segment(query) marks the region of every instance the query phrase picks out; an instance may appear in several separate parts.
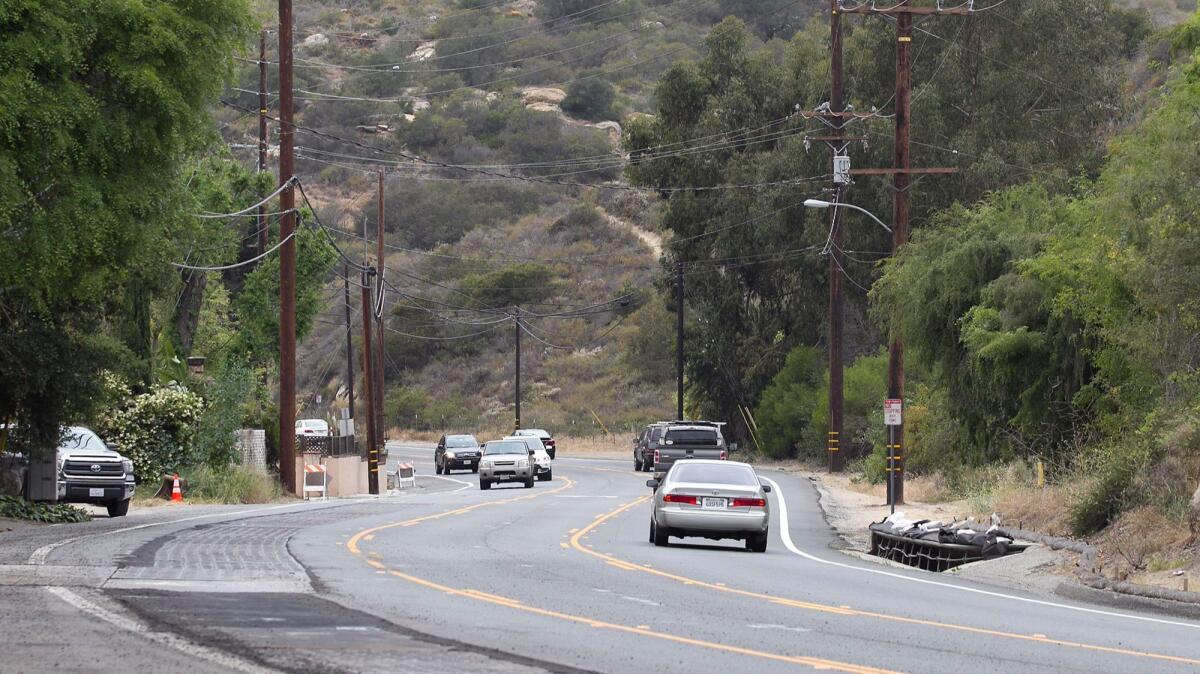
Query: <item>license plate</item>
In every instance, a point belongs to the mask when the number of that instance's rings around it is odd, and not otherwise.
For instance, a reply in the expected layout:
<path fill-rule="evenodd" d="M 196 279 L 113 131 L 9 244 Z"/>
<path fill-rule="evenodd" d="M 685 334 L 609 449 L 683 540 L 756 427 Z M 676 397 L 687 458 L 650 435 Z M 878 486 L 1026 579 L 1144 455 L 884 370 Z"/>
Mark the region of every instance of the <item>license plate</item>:
<path fill-rule="evenodd" d="M 702 501 L 702 508 L 707 509 L 726 509 L 726 499 L 722 498 L 705 497 Z"/>
<path fill-rule="evenodd" d="M 104 488 L 89 488 L 89 497 L 104 497 Z"/>

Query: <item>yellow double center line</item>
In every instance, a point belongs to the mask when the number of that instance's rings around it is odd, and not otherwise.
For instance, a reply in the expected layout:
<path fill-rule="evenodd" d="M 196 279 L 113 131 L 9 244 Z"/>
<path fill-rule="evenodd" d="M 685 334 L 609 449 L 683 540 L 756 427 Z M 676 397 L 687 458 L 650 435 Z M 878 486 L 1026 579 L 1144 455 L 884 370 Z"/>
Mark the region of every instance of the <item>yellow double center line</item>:
<path fill-rule="evenodd" d="M 891 671 L 820 658 L 780 654 L 674 635 L 641 627 L 616 624 L 592 618 L 527 605 L 518 600 L 471 589 L 456 588 L 418 577 L 389 567 L 385 564 L 364 554 L 359 544 L 373 540 L 377 533 L 390 529 L 411 526 L 443 517 L 466 513 L 486 507 L 513 503 L 563 491 L 572 487 L 575 482 L 563 476 L 564 484 L 556 488 L 514 498 L 486 502 L 433 514 L 369 528 L 357 532 L 346 544 L 348 550 L 354 555 L 364 559 L 367 564 L 392 576 L 432 590 L 525 612 L 600 629 L 606 629 L 729 653 L 806 666 L 820 670 L 829 670 L 859 674 L 887 674 Z M 617 514 L 618 510 L 595 521 L 589 528 L 593 528 L 609 516 Z M 622 507 L 631 507 L 643 499 Z M 577 538 L 572 538 L 572 544 L 577 546 Z"/>
<path fill-rule="evenodd" d="M 1104 653 L 1138 657 L 1192 665 L 1200 665 L 1200 660 L 1191 658 L 1049 638 L 1043 635 L 1030 635 L 950 623 L 913 618 L 790 599 L 720 585 L 640 565 L 584 546 L 580 540 L 603 523 L 647 501 L 649 497 L 641 497 L 598 517 L 589 524 L 575 532 L 570 539 L 570 545 L 573 549 L 601 560 L 619 569 L 646 573 L 679 582 L 683 584 L 756 599 L 779 605 L 811 611 L 847 616 L 870 618 L 880 620 L 945 629 L 980 635 L 1073 648 Z"/>

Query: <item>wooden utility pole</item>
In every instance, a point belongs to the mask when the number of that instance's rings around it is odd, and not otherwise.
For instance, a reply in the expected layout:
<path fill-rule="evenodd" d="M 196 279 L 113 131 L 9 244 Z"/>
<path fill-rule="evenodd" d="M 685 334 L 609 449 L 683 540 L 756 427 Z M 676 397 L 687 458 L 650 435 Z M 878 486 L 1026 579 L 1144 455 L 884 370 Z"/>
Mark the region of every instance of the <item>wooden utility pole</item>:
<path fill-rule="evenodd" d="M 350 269 L 347 261 L 344 265 L 343 273 L 344 287 L 344 307 L 346 342 L 346 382 L 348 394 L 348 402 L 349 418 L 354 419 L 355 394 L 354 389 L 353 344 L 349 281 Z"/>
<path fill-rule="evenodd" d="M 376 317 L 377 327 L 375 369 L 373 373 L 375 380 L 375 409 L 377 424 L 376 430 L 378 434 L 376 440 L 377 447 L 385 448 L 386 425 L 384 421 L 383 402 L 385 393 L 384 368 L 385 355 L 384 350 L 385 339 L 384 330 L 385 322 L 383 301 L 386 294 L 384 284 L 386 276 L 385 257 L 385 203 L 384 199 L 385 173 L 381 171 L 378 175 L 376 256 L 377 257 L 378 281 L 377 301 L 379 305 L 379 311 Z"/>
<path fill-rule="evenodd" d="M 929 17 L 940 15 L 969 15 L 973 10 L 969 5 L 947 8 L 914 4 L 914 0 L 900 0 L 889 7 L 881 8 L 863 4 L 850 9 L 842 8 L 842 12 L 881 15 L 895 18 L 897 30 L 895 105 L 895 136 L 894 163 L 891 169 L 873 169 L 851 170 L 852 175 L 880 175 L 889 174 L 893 175 L 892 256 L 908 241 L 910 176 L 916 174 L 949 173 L 957 170 L 950 168 L 912 169 L 910 159 L 910 115 L 911 71 L 910 54 L 914 16 Z M 901 424 L 889 427 L 891 440 L 888 444 L 888 503 L 894 505 L 904 502 L 903 422 L 901 416 Z M 889 340 L 889 354 L 887 380 L 887 398 L 904 401 L 904 365 L 903 344 L 893 327 Z"/>
<path fill-rule="evenodd" d="M 280 335 L 279 397 L 278 406 L 280 430 L 280 477 L 288 493 L 296 493 L 296 435 L 295 431 L 296 361 L 296 248 L 293 236 L 296 222 L 294 178 L 294 150 L 292 54 L 293 23 L 292 0 L 279 0 L 279 88 L 280 148 L 279 171 L 280 184 L 286 186 L 280 196 L 280 235 L 282 243 L 280 250 Z"/>
<path fill-rule="evenodd" d="M 834 207 L 830 209 L 830 245 L 828 266 L 829 286 L 828 319 L 828 380 L 828 418 L 827 441 L 828 469 L 830 473 L 843 471 L 844 461 L 840 449 L 844 405 L 842 344 L 844 315 L 843 292 L 844 267 L 842 257 L 844 236 L 839 219 L 841 214 L 836 204 L 841 201 L 845 186 L 835 171 L 833 187 Z M 831 119 L 832 129 L 830 145 L 834 161 L 845 149 L 843 140 L 845 121 L 840 115 L 844 111 L 843 91 L 841 14 L 837 0 L 830 0 L 831 50 L 831 82 L 830 111 L 840 116 Z"/>
<path fill-rule="evenodd" d="M 521 338 L 522 327 L 519 308 L 514 308 L 515 350 L 514 379 L 515 383 L 514 402 L 515 421 L 514 426 L 514 431 L 521 429 Z"/>
<path fill-rule="evenodd" d="M 365 398 L 365 407 L 367 411 L 367 446 L 368 468 L 368 489 L 370 494 L 378 494 L 378 464 L 377 421 L 375 411 L 375 398 L 378 394 L 375 390 L 372 373 L 373 372 L 372 325 L 373 321 L 372 282 L 373 269 L 363 273 L 361 294 L 362 312 L 363 366 Z"/>
<path fill-rule="evenodd" d="M 684 421 L 684 351 L 685 343 L 684 320 L 684 270 L 682 261 L 677 261 L 676 266 L 676 333 L 677 405 L 677 411 L 676 420 Z"/>
<path fill-rule="evenodd" d="M 264 28 L 260 32 L 260 45 L 258 62 L 259 70 L 259 92 L 258 139 L 258 172 L 263 173 L 267 170 L 268 130 L 268 97 L 267 86 L 268 78 L 266 52 L 268 30 Z M 258 233 L 258 254 L 262 255 L 267 250 L 269 243 L 269 235 L 266 216 L 266 204 L 259 206 L 257 219 Z"/>

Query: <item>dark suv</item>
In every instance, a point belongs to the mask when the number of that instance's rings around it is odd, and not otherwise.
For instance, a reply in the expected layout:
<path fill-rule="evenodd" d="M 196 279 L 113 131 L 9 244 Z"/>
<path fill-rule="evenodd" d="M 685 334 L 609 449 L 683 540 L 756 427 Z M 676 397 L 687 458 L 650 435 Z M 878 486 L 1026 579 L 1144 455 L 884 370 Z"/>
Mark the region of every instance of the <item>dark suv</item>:
<path fill-rule="evenodd" d="M 653 469 L 654 463 L 653 456 L 661 441 L 663 431 L 670 422 L 661 421 L 650 424 L 635 438 L 633 454 L 635 471 L 649 472 Z"/>
<path fill-rule="evenodd" d="M 435 473 L 440 474 L 449 474 L 451 470 L 456 468 L 469 469 L 474 473 L 478 473 L 482 451 L 478 442 L 473 435 L 465 434 L 458 435 L 445 435 L 439 440 L 435 453 Z"/>

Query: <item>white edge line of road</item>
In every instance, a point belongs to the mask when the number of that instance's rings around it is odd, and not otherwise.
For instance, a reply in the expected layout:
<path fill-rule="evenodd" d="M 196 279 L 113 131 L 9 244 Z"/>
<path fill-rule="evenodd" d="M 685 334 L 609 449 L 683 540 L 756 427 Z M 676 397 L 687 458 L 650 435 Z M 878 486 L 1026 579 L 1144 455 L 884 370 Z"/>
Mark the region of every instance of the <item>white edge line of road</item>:
<path fill-rule="evenodd" d="M 187 656 L 201 658 L 228 669 L 251 674 L 273 673 L 278 670 L 269 669 L 239 657 L 201 645 L 172 633 L 155 631 L 138 621 L 111 611 L 64 587 L 46 587 L 47 591 L 68 604 L 86 613 L 152 642 L 171 648 Z"/>
<path fill-rule="evenodd" d="M 791 539 L 786 501 L 781 488 L 773 479 L 759 475 L 774 489 L 779 507 L 781 538 L 786 548 L 792 553 L 810 561 L 843 568 L 857 572 L 886 576 L 906 581 L 947 588 L 965 592 L 1085 613 L 1195 629 L 1200 629 L 1200 624 L 1191 623 L 1064 604 L 942 582 L 876 569 L 819 558 L 799 549 Z"/>
<path fill-rule="evenodd" d="M 447 477 L 436 475 L 424 475 L 420 476 L 449 481 L 463 485 L 462 487 L 443 493 L 456 493 L 477 485 L 471 483 L 449 477 Z"/>

